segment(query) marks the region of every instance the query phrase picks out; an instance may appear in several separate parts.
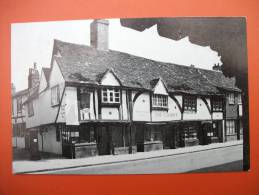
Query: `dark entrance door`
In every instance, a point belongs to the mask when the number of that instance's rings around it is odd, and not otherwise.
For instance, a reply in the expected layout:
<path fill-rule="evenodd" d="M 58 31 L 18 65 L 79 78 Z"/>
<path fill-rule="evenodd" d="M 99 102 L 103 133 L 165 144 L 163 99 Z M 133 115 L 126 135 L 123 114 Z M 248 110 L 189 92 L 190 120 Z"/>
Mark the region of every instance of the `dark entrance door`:
<path fill-rule="evenodd" d="M 33 160 L 38 160 L 42 157 L 40 157 L 40 153 L 38 145 L 38 130 L 34 130 L 30 131 L 30 159 Z"/>
<path fill-rule="evenodd" d="M 25 149 L 29 150 L 30 146 L 30 135 L 29 131 L 26 130 L 25 135 Z"/>
<path fill-rule="evenodd" d="M 208 145 L 210 142 L 209 136 L 207 136 L 211 133 L 212 129 L 212 124 L 210 123 L 202 123 L 201 126 L 200 136 L 198 137 L 200 137 L 200 141 L 201 145 Z"/>
<path fill-rule="evenodd" d="M 98 128 L 98 151 L 99 155 L 106 155 L 110 154 L 110 138 L 109 127 L 107 126 L 102 126 Z"/>

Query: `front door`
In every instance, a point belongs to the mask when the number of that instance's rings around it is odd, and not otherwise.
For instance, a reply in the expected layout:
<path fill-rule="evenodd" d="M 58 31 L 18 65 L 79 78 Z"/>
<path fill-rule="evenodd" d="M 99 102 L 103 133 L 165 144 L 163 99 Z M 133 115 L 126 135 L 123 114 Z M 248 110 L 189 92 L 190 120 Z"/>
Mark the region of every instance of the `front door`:
<path fill-rule="evenodd" d="M 40 157 L 40 153 L 38 145 L 38 130 L 31 130 L 30 133 L 30 159 L 33 160 L 38 160 L 42 157 Z"/>

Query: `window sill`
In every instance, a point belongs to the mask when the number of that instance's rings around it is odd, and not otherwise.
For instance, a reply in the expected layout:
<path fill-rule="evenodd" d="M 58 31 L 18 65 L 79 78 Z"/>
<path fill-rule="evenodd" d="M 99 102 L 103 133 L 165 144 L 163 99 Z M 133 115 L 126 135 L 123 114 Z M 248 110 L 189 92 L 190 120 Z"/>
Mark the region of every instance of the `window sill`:
<path fill-rule="evenodd" d="M 152 110 L 157 110 L 164 111 L 168 111 L 168 107 L 152 107 Z"/>
<path fill-rule="evenodd" d="M 120 105 L 120 103 L 103 103 L 102 101 L 101 106 L 104 107 L 119 107 Z"/>

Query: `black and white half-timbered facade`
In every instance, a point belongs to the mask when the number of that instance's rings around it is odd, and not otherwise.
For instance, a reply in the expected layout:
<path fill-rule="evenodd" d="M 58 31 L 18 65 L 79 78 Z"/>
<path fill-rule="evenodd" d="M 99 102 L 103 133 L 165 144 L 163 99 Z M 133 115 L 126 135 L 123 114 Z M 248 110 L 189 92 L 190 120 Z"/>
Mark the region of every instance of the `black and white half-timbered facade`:
<path fill-rule="evenodd" d="M 32 139 L 38 139 L 37 147 L 41 151 L 60 154 L 69 158 L 78 158 L 88 156 L 114 154 L 134 153 L 154 150 L 171 149 L 196 145 L 204 145 L 217 142 L 223 142 L 236 139 L 242 139 L 242 101 L 241 92 L 235 85 L 235 78 L 226 78 L 220 70 L 207 70 L 156 61 L 108 49 L 108 31 L 109 23 L 105 20 L 94 20 L 91 26 L 91 46 L 75 44 L 54 40 L 51 68 L 44 68 L 41 72 L 37 88 L 32 90 L 24 105 L 27 110 L 26 118 L 26 128 Z"/>

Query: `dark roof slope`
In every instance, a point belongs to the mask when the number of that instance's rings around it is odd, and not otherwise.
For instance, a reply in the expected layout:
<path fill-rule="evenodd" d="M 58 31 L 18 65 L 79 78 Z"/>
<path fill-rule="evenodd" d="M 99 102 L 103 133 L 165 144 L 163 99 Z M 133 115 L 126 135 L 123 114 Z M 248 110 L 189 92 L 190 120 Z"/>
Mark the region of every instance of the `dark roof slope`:
<path fill-rule="evenodd" d="M 89 46 L 63 42 L 55 39 L 54 46 L 54 55 L 57 50 L 62 55 L 58 57 L 54 57 L 59 65 L 65 80 L 73 82 L 80 82 L 98 83 L 100 76 L 108 69 L 112 69 L 113 71 L 121 82 L 123 86 L 138 88 L 152 89 L 152 80 L 162 78 L 166 84 L 169 91 L 180 91 L 188 93 L 207 94 L 211 94 L 218 93 L 218 87 L 223 88 L 227 87 L 230 90 L 238 90 L 235 86 L 235 80 L 227 78 L 220 72 L 204 70 L 186 66 L 160 62 L 140 57 L 134 56 L 129 54 L 111 50 L 105 51 L 98 50 Z"/>
<path fill-rule="evenodd" d="M 49 68 L 43 67 L 42 69 L 44 74 L 47 81 L 48 83 L 50 74 L 51 69 Z"/>
<path fill-rule="evenodd" d="M 25 90 L 21 90 L 16 92 L 12 95 L 13 99 L 15 97 L 21 96 L 28 95 L 28 89 L 23 89 Z"/>

